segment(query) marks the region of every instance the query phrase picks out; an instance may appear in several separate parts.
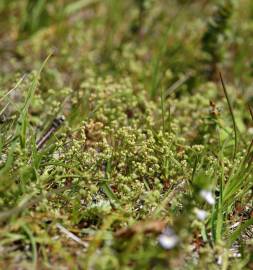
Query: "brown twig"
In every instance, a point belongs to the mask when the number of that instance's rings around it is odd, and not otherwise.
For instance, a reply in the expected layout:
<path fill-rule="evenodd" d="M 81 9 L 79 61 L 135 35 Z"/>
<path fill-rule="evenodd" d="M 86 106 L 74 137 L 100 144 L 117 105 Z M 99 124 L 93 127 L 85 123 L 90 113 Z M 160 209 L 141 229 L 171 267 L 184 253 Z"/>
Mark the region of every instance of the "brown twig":
<path fill-rule="evenodd" d="M 65 119 L 64 116 L 60 116 L 60 117 L 55 118 L 52 123 L 50 127 L 42 137 L 36 142 L 37 148 L 37 150 L 41 149 L 43 146 L 49 139 L 56 130 L 61 126 Z"/>

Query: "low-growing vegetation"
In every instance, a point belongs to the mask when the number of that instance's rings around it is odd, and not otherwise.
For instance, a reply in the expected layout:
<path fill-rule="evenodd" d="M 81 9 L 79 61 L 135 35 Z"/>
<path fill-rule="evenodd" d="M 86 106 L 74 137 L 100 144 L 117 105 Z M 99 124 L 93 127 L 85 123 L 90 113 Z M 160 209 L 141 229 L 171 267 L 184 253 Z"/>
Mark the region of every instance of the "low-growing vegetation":
<path fill-rule="evenodd" d="M 1 0 L 0 5 L 0 110 L 0 269 L 86 269 L 91 270 L 136 269 L 253 269 L 253 115 L 252 66 L 253 3 L 249 0 L 236 1 L 138 0 L 36 0 Z"/>

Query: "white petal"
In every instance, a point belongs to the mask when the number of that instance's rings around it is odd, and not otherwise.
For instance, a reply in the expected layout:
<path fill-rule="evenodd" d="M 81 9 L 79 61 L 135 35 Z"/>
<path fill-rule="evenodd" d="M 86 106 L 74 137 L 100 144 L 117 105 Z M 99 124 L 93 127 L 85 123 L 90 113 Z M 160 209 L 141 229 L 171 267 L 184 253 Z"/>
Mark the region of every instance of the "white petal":
<path fill-rule="evenodd" d="M 161 234 L 158 238 L 158 241 L 161 246 L 165 249 L 169 249 L 167 250 L 174 248 L 177 244 L 179 240 L 177 236 L 175 235 L 173 235 L 169 236 L 165 234 Z"/>
<path fill-rule="evenodd" d="M 211 205 L 214 205 L 215 203 L 215 198 L 213 196 L 212 192 L 208 190 L 202 190 L 200 192 L 200 196 L 205 200 L 207 200 L 205 201 Z"/>
<path fill-rule="evenodd" d="M 205 220 L 208 214 L 206 211 L 201 209 L 195 208 L 194 211 L 198 219 L 202 221 Z"/>

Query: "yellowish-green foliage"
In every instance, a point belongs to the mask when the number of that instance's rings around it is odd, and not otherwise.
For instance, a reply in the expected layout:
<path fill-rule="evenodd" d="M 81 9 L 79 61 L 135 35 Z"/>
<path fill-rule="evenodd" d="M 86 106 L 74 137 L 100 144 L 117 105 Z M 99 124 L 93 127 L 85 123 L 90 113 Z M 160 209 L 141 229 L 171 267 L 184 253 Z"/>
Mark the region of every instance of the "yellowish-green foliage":
<path fill-rule="evenodd" d="M 0 258 L 0 269 L 86 269 L 90 270 L 137 269 L 252 269 L 253 234 L 252 197 L 253 176 L 252 172 L 253 148 L 252 138 L 253 114 L 247 107 L 253 107 L 252 82 L 252 61 L 253 5 L 250 0 L 237 1 L 129 0 L 122 1 L 114 0 L 47 0 L 28 0 L 12 1 L 2 0 L 0 4 Z M 220 77 L 226 82 L 222 88 Z"/>

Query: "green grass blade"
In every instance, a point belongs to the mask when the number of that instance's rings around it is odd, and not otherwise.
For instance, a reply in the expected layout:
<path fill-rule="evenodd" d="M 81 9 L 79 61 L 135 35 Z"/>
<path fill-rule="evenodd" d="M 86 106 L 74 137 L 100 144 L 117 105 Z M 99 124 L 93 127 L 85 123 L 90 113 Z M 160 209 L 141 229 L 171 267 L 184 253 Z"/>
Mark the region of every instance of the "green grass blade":
<path fill-rule="evenodd" d="M 221 73 L 219 73 L 220 78 L 222 85 L 223 90 L 226 98 L 229 109 L 233 124 L 234 136 L 234 147 L 233 158 L 234 160 L 237 152 L 238 145 L 238 141 L 237 128 L 234 114 L 232 106 L 227 90 Z"/>

